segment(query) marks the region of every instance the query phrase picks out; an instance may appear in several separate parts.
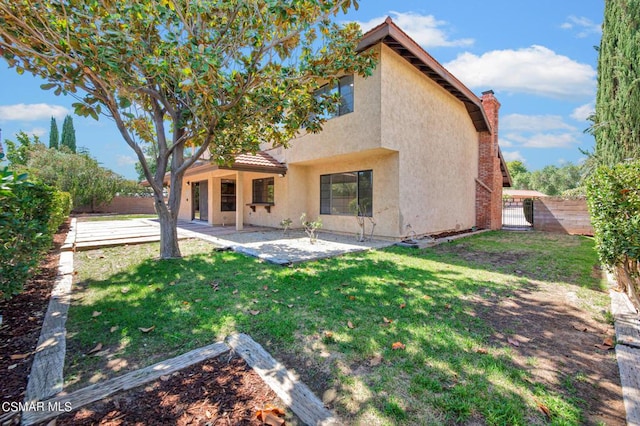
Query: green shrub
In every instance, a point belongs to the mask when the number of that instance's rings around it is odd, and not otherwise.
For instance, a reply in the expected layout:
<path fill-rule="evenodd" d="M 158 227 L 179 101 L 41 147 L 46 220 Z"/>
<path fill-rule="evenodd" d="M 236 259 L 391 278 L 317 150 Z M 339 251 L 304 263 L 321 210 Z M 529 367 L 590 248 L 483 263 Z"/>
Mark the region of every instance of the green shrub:
<path fill-rule="evenodd" d="M 640 307 L 640 301 L 638 297 L 640 286 L 640 161 L 620 164 L 612 168 L 608 167 L 600 167 L 587 182 L 587 198 L 593 226 L 595 231 L 596 245 L 601 261 L 612 269 L 620 286 L 625 290 L 637 307 Z"/>
<path fill-rule="evenodd" d="M 30 182 L 26 179 L 26 175 L 18 175 L 5 167 L 0 170 L 0 298 L 9 298 L 20 292 L 24 284 L 40 261 L 44 252 L 50 247 L 53 235 L 68 215 L 70 210 L 70 198 L 68 194 L 59 192 L 44 184 Z"/>

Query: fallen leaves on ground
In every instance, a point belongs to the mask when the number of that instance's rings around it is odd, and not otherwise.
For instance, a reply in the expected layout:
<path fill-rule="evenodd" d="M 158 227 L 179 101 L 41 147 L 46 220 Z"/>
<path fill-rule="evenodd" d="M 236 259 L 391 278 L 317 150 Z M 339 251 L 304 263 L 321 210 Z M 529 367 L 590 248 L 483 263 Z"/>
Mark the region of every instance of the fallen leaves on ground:
<path fill-rule="evenodd" d="M 118 330 L 118 326 L 112 326 L 110 329 L 110 333 L 113 333 Z"/>
<path fill-rule="evenodd" d="M 152 326 L 147 328 L 141 327 L 139 327 L 139 330 L 144 333 L 148 333 L 154 330 L 157 327 L 154 325 Z"/>
<path fill-rule="evenodd" d="M 263 409 L 257 410 L 256 413 L 256 418 L 261 421 L 266 425 L 273 426 L 280 426 L 285 425 L 285 421 L 283 417 L 285 416 L 285 411 L 279 407 L 268 406 Z"/>
<path fill-rule="evenodd" d="M 377 354 L 369 361 L 369 365 L 372 367 L 380 365 L 383 359 L 383 358 L 381 355 Z"/>
<path fill-rule="evenodd" d="M 573 328 L 579 331 L 583 332 L 587 332 L 588 330 L 588 328 L 587 327 L 583 325 L 579 325 L 573 324 Z"/>
<path fill-rule="evenodd" d="M 260 312 L 260 310 L 251 310 L 249 311 L 251 315 L 255 316 L 259 314 Z"/>
<path fill-rule="evenodd" d="M 98 352 L 102 350 L 103 346 L 102 343 L 98 343 L 95 347 L 88 352 L 87 355 L 90 355 Z"/>
<path fill-rule="evenodd" d="M 10 359 L 13 360 L 20 360 L 24 359 L 28 357 L 32 354 L 30 351 L 29 353 L 21 354 L 10 355 Z"/>
<path fill-rule="evenodd" d="M 406 349 L 406 345 L 400 342 L 396 342 L 392 344 L 392 349 L 395 350 L 402 350 Z"/>
<path fill-rule="evenodd" d="M 93 318 L 94 316 L 94 318 L 99 316 L 103 313 L 99 311 L 93 311 L 92 316 Z"/>
<path fill-rule="evenodd" d="M 520 342 L 514 338 L 508 337 L 507 340 L 508 343 L 516 347 L 518 347 L 520 346 Z"/>
<path fill-rule="evenodd" d="M 593 345 L 597 348 L 603 350 L 612 350 L 613 348 L 614 343 L 612 338 L 610 337 L 606 337 L 600 345 L 599 344 Z"/>
<path fill-rule="evenodd" d="M 551 414 L 550 409 L 536 398 L 534 396 L 534 400 L 539 409 L 545 414 L 548 420 L 551 420 Z"/>
<path fill-rule="evenodd" d="M 347 325 L 349 329 L 353 329 L 354 327 L 353 323 L 351 321 L 347 321 Z"/>
<path fill-rule="evenodd" d="M 122 288 L 121 291 L 122 294 L 127 294 L 129 292 L 129 288 L 125 287 L 126 288 Z"/>
<path fill-rule="evenodd" d="M 484 348 L 478 348 L 474 351 L 477 353 L 482 354 L 488 354 L 488 350 Z"/>
<path fill-rule="evenodd" d="M 389 324 L 393 322 L 394 321 L 385 317 L 383 317 L 383 319 L 384 323 Z"/>
<path fill-rule="evenodd" d="M 404 309 L 406 307 L 406 303 L 401 303 L 399 307 L 401 308 L 399 309 Z"/>

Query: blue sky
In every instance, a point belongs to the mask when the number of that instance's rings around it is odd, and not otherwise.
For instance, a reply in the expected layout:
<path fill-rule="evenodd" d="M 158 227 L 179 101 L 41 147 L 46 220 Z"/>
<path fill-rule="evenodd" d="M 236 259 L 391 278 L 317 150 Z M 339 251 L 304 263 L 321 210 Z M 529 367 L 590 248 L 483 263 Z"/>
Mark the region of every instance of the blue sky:
<path fill-rule="evenodd" d="M 446 1 L 400 0 L 393 2 L 378 0 L 361 0 L 359 10 L 350 12 L 344 19 L 359 21 L 365 30 L 379 24 L 388 16 L 460 80 L 478 95 L 484 90 L 493 89 L 502 105 L 499 131 L 501 147 L 507 161 L 521 159 L 531 171 L 551 164 L 578 163 L 584 158 L 578 149 L 593 149 L 593 137 L 583 133 L 590 123 L 586 119 L 595 106 L 597 54 L 594 48 L 600 41 L 605 0 L 539 0 L 534 2 L 513 0 L 468 0 Z M 57 117 L 60 129 L 65 115 L 72 113 L 73 98 L 61 96 L 40 89 L 42 81 L 27 74 L 19 76 L 0 61 L 0 126 L 3 140 L 13 139 L 19 130 L 38 135 L 47 144 L 51 116 Z M 129 178 L 135 178 L 135 155 L 122 139 L 113 123 L 103 116 L 99 121 L 73 116 L 78 145 L 86 148 L 105 166 Z"/>

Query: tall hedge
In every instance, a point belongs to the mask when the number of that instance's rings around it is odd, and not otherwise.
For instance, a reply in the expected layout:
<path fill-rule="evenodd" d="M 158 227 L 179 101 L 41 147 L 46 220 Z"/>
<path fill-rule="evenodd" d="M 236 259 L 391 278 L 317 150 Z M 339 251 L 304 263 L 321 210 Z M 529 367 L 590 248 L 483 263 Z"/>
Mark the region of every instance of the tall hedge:
<path fill-rule="evenodd" d="M 598 72 L 598 89 L 596 99 L 595 121 L 592 128 L 596 141 L 596 158 L 603 164 L 611 166 L 629 159 L 640 159 L 640 0 L 606 0 L 605 5 L 603 32 L 599 51 Z"/>
<path fill-rule="evenodd" d="M 640 308 L 640 161 L 619 164 L 614 167 L 601 166 L 589 179 L 587 185 L 587 196 L 592 221 L 595 231 L 596 245 L 601 261 L 613 270 L 619 285 L 625 290 L 636 307 Z"/>
<path fill-rule="evenodd" d="M 44 184 L 29 182 L 24 175 L 19 176 L 5 167 L 0 170 L 0 298 L 9 298 L 21 291 L 26 281 L 36 268 L 46 251 L 51 245 L 53 235 L 69 214 L 71 207 L 71 200 L 69 194 L 60 192 Z"/>

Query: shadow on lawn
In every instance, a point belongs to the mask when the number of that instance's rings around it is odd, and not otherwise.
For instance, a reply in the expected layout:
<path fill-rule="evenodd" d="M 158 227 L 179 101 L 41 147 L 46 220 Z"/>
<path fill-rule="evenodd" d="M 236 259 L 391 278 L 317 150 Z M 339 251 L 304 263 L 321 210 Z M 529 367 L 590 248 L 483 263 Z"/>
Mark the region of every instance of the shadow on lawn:
<path fill-rule="evenodd" d="M 114 358 L 127 361 L 124 370 L 133 369 L 212 342 L 231 330 L 248 334 L 299 373 L 316 394 L 321 395 L 329 388 L 338 392 L 328 403 L 350 422 L 375 417 L 393 423 L 462 423 L 475 421 L 512 424 L 545 423 L 537 403 L 547 405 L 554 417 L 571 415 L 580 423 L 580 412 L 594 411 L 612 417 L 609 402 L 616 398 L 615 389 L 584 382 L 573 382 L 578 394 L 557 385 L 576 372 L 598 371 L 599 366 L 611 364 L 604 353 L 594 363 L 593 342 L 597 334 L 580 332 L 564 325 L 584 322 L 584 317 L 556 301 L 542 302 L 527 297 L 537 289 L 533 284 L 514 286 L 522 277 L 476 278 L 462 272 L 458 263 L 447 263 L 445 257 L 432 258 L 427 265 L 414 251 L 394 249 L 378 253 L 358 254 L 286 268 L 267 265 L 234 253 L 215 253 L 168 261 L 146 260 L 132 271 L 82 283 L 79 287 L 105 293 L 103 297 L 84 305 L 82 297 L 76 298 L 70 316 L 75 336 L 70 339 L 71 364 L 80 362 L 83 368 L 71 368 L 85 382 L 90 371 L 103 371 L 107 377 L 123 373 L 112 368 Z M 510 354 L 512 350 L 520 357 L 548 358 L 548 376 L 539 381 L 532 369 Z M 84 355 L 96 342 L 96 336 L 102 337 L 107 353 L 87 359 Z M 507 335 L 521 335 L 535 338 L 514 349 L 506 342 Z M 567 347 L 566 356 L 557 357 L 558 346 L 578 337 L 585 340 Z M 518 304 L 517 310 L 500 305 L 506 299 Z M 109 328 L 125 322 L 128 326 L 109 334 Z M 407 345 L 405 350 L 392 350 L 395 341 Z M 137 330 L 153 325 L 157 328 L 145 335 Z M 602 370 L 600 380 L 617 373 Z M 581 387 L 592 386 L 595 397 Z M 499 328 L 509 323 L 512 332 Z M 103 313 L 92 318 L 93 311 Z"/>

